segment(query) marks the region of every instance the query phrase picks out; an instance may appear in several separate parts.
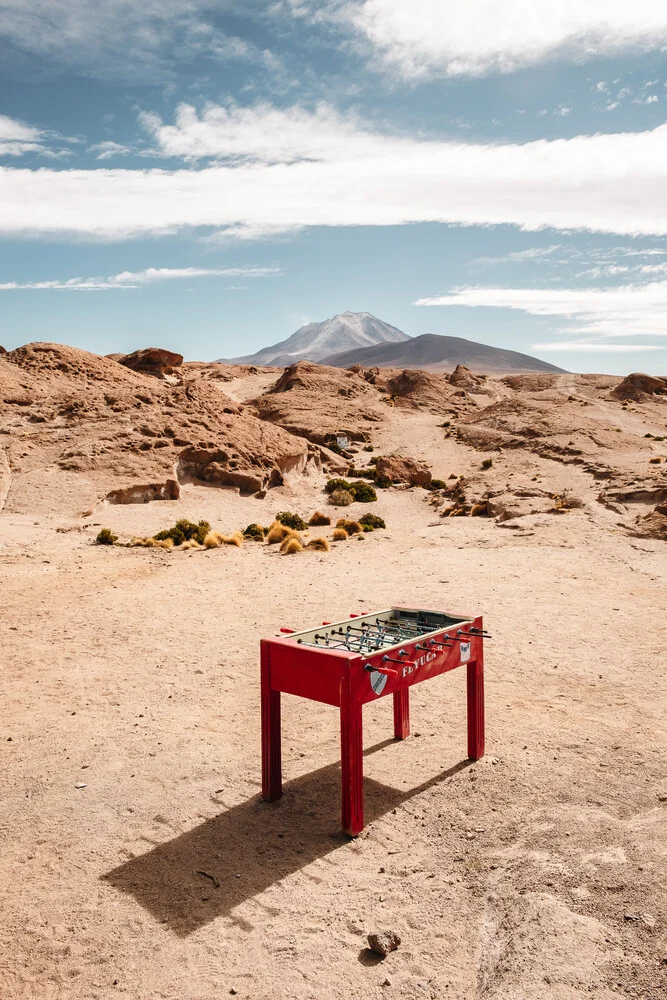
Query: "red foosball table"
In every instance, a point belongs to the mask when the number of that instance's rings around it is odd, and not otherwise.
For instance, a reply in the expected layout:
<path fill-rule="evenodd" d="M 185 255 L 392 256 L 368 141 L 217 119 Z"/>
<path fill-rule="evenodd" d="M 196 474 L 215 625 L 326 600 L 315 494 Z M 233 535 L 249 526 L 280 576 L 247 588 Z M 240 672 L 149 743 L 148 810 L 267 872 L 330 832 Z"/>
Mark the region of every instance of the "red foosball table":
<path fill-rule="evenodd" d="M 409 687 L 464 665 L 467 672 L 467 757 L 476 760 L 484 755 L 484 701 L 483 640 L 486 636 L 481 617 L 400 607 L 360 615 L 336 623 L 324 622 L 322 627 L 298 632 L 282 628 L 283 636 L 261 641 L 262 799 L 274 802 L 282 796 L 281 757 L 281 693 L 292 694 L 339 707 L 340 715 L 342 786 L 342 828 L 350 837 L 359 834 L 364 826 L 362 712 L 364 704 L 393 695 L 394 737 L 400 741 L 409 735 Z"/>

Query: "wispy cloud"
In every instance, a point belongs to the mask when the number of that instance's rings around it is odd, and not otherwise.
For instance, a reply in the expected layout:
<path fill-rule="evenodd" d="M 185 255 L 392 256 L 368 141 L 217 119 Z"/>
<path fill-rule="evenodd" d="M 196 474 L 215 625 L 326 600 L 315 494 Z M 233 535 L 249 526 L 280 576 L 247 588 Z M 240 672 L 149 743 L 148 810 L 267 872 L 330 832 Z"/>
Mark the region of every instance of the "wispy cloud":
<path fill-rule="evenodd" d="M 189 268 L 148 268 L 138 272 L 125 271 L 107 277 L 78 277 L 41 281 L 0 283 L 0 291 L 25 290 L 78 290 L 89 291 L 135 289 L 154 282 L 205 277 L 234 277 L 253 278 L 277 276 L 281 273 L 279 268 L 242 267 L 238 268 Z"/>
<path fill-rule="evenodd" d="M 156 137 L 162 149 L 191 161 L 203 156 L 222 160 L 197 169 L 148 169 L 40 170 L 0 169 L 0 230 L 9 233 L 69 233 L 98 238 L 124 238 L 196 227 L 286 230 L 309 226 L 399 225 L 418 222 L 439 222 L 464 225 L 512 224 L 528 231 L 547 227 L 633 234 L 667 234 L 667 125 L 645 132 L 595 135 L 520 144 L 483 144 L 383 134 L 321 107 L 310 113 L 299 107 L 280 111 L 261 104 L 250 111 L 207 110 L 201 117 L 188 110 L 170 127 L 152 119 Z"/>
<path fill-rule="evenodd" d="M 106 160 L 118 156 L 131 154 L 136 152 L 135 148 L 110 140 L 99 142 L 88 147 L 87 152 L 96 154 L 96 159 L 100 161 Z"/>
<path fill-rule="evenodd" d="M 417 300 L 416 306 L 448 306 L 485 307 L 510 309 L 541 317 L 561 317 L 568 322 L 564 328 L 569 333 L 605 338 L 644 336 L 667 337 L 667 280 L 643 285 L 627 285 L 614 288 L 457 288 L 446 294 Z"/>
<path fill-rule="evenodd" d="M 535 343 L 530 345 L 531 349 L 542 352 L 553 352 L 604 353 L 628 353 L 667 350 L 667 346 L 627 344 L 595 343 L 576 341 L 561 341 L 559 342 Z"/>
<path fill-rule="evenodd" d="M 55 132 L 48 130 L 44 130 L 0 114 L 0 157 L 17 157 L 32 153 L 53 159 L 57 159 L 70 155 L 69 149 L 63 147 L 63 143 L 69 144 L 79 142 L 78 139 L 64 137 Z"/>
<path fill-rule="evenodd" d="M 250 43 L 236 36 L 224 34 L 211 16 L 237 5 L 230 0 L 93 0 L 0 0 L 0 38 L 4 39 L 5 60 L 13 51 L 36 56 L 42 66 L 107 80 L 167 80 L 173 75 L 175 66 L 203 56 L 218 61 L 261 58 L 261 53 Z"/>
<path fill-rule="evenodd" d="M 656 0 L 586 0 L 582 3 L 527 3 L 523 0 L 468 0 L 464 3 L 449 3 L 439 0 L 349 0 L 334 0 L 323 6 L 320 0 L 290 0 L 294 13 L 322 20 L 326 17 L 348 27 L 372 46 L 382 60 L 409 79 L 433 75 L 480 75 L 492 72 L 508 72 L 558 57 L 579 61 L 635 50 L 657 50 L 667 42 L 667 8 Z"/>

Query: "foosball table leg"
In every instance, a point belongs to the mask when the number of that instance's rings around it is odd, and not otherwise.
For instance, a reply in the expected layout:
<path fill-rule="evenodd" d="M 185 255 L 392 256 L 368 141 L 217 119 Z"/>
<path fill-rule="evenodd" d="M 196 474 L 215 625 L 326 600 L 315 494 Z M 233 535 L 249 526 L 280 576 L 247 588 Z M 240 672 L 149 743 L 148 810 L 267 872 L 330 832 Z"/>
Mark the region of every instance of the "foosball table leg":
<path fill-rule="evenodd" d="M 400 740 L 406 739 L 410 733 L 410 719 L 409 688 L 405 688 L 393 694 L 394 734 L 395 739 Z"/>
<path fill-rule="evenodd" d="M 343 698 L 340 708 L 341 738 L 341 783 L 342 813 L 341 824 L 344 832 L 351 836 L 355 836 L 361 832 L 364 826 L 363 759 L 362 712 L 361 705 L 353 706 L 348 699 Z"/>
<path fill-rule="evenodd" d="M 266 801 L 278 800 L 282 795 L 281 754 L 281 711 L 280 692 L 271 689 L 270 674 L 269 651 L 262 646 L 261 657 L 261 717 L 262 739 L 262 798 Z"/>
<path fill-rule="evenodd" d="M 484 672 L 482 655 L 480 654 L 476 662 L 469 663 L 467 667 L 467 701 L 468 757 L 473 760 L 479 759 L 484 755 L 485 745 L 484 683 Z"/>

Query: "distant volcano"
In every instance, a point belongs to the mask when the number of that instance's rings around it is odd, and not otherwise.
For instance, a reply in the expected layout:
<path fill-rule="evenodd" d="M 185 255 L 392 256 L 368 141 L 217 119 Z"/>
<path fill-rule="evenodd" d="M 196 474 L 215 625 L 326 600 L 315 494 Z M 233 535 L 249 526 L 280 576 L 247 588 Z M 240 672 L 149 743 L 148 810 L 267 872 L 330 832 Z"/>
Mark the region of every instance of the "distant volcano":
<path fill-rule="evenodd" d="M 336 367 L 348 367 L 360 363 L 364 368 L 377 367 L 424 369 L 435 371 L 452 371 L 459 363 L 479 373 L 519 373 L 540 372 L 563 373 L 564 370 L 544 361 L 522 353 L 503 349 L 456 337 L 427 334 L 412 338 L 406 338 L 407 342 L 383 344 L 336 353 L 322 358 L 321 363 Z"/>
<path fill-rule="evenodd" d="M 320 361 L 326 356 L 341 352 L 387 344 L 399 344 L 411 340 L 407 334 L 367 312 L 345 312 L 319 323 L 311 323 L 302 327 L 284 341 L 263 349 L 252 355 L 223 360 L 241 364 L 286 366 L 301 360 Z"/>

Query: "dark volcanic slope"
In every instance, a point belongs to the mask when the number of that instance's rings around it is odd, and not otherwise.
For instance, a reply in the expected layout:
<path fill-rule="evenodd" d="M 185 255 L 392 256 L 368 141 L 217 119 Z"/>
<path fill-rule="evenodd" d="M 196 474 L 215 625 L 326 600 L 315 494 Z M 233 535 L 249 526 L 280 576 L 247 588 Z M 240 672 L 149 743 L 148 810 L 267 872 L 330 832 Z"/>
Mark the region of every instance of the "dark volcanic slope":
<path fill-rule="evenodd" d="M 433 335 L 422 335 L 402 343 L 390 343 L 347 351 L 331 355 L 322 360 L 322 364 L 337 367 L 348 367 L 358 363 L 365 367 L 416 368 L 438 370 L 450 370 L 460 364 L 482 373 L 509 373 L 542 372 L 562 373 L 564 370 L 541 360 L 519 352 L 501 349 L 456 337 Z"/>

